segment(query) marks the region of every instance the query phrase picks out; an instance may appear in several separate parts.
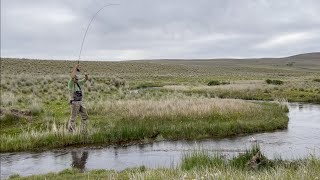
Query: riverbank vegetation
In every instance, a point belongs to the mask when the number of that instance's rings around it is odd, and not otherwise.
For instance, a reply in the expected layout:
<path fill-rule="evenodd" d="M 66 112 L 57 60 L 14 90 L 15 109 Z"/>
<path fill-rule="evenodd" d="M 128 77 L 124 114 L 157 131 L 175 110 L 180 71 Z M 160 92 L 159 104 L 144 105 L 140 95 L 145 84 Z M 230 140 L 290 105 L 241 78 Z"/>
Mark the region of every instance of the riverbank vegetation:
<path fill-rule="evenodd" d="M 143 166 L 139 167 L 126 169 L 119 172 L 112 170 L 94 170 L 82 173 L 76 169 L 67 169 L 59 173 L 50 173 L 43 175 L 37 175 L 25 177 L 22 177 L 18 175 L 13 175 L 8 179 L 21 179 L 25 180 L 42 179 L 125 179 L 150 179 L 154 180 L 161 179 L 308 179 L 312 180 L 320 178 L 320 160 L 311 156 L 303 160 L 285 161 L 280 159 L 272 160 L 267 159 L 261 152 L 259 148 L 254 148 L 230 159 L 227 159 L 218 154 L 210 154 L 204 151 L 196 151 L 183 156 L 182 161 L 178 167 L 169 169 L 166 168 L 150 169 Z"/>
<path fill-rule="evenodd" d="M 85 134 L 79 130 L 74 133 L 67 132 L 65 123 L 68 117 L 68 108 L 63 109 L 60 102 L 53 106 L 49 105 L 43 109 L 51 109 L 51 113 L 41 114 L 33 120 L 21 119 L 10 112 L 4 115 L 2 120 L 5 125 L 0 136 L 2 140 L 1 145 L 1 152 L 10 151 L 33 150 L 44 148 L 50 148 L 86 144 L 116 144 L 129 143 L 133 141 L 140 142 L 150 142 L 156 140 L 198 139 L 205 138 L 220 138 L 264 131 L 270 131 L 278 129 L 283 129 L 287 127 L 288 118 L 286 114 L 288 110 L 285 104 L 279 103 L 268 103 L 248 102 L 240 100 L 198 97 L 192 97 L 182 96 L 177 99 L 177 95 L 174 97 L 163 97 L 159 99 L 135 99 L 113 100 L 93 102 L 88 102 L 88 111 L 91 116 L 90 121 L 90 126 Z"/>
<path fill-rule="evenodd" d="M 286 128 L 288 119 L 286 115 L 287 109 L 282 102 L 292 101 L 320 103 L 320 92 L 318 79 L 319 75 L 318 61 L 305 59 L 290 66 L 285 65 L 293 60 L 286 59 L 268 60 L 163 60 L 119 62 L 81 62 L 82 67 L 81 74 L 88 71 L 91 79 L 84 87 L 84 97 L 90 120 L 88 130 L 85 135 L 78 131 L 72 134 L 65 131 L 65 127 L 70 114 L 67 85 L 71 68 L 76 63 L 71 61 L 48 61 L 2 58 L 1 63 L 1 122 L 1 152 L 14 151 L 33 150 L 76 145 L 99 144 L 125 144 L 133 142 L 151 142 L 155 140 L 217 138 Z M 240 99 L 249 100 L 272 100 L 280 103 L 247 102 Z M 267 79 L 282 81 L 281 85 L 266 82 Z"/>

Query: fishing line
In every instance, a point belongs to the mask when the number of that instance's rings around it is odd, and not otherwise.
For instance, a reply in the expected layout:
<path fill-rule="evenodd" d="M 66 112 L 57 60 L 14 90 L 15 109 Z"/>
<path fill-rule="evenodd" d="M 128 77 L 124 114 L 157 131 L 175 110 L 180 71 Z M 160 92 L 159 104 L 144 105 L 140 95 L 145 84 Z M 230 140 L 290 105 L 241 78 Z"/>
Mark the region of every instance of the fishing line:
<path fill-rule="evenodd" d="M 81 46 L 78 59 L 78 64 L 79 64 L 81 57 L 81 55 L 84 43 L 86 36 L 91 24 L 94 19 L 98 14 L 100 11 L 109 6 L 120 5 L 118 4 L 109 4 L 105 5 L 96 12 L 90 21 L 86 29 L 84 36 L 82 40 Z"/>

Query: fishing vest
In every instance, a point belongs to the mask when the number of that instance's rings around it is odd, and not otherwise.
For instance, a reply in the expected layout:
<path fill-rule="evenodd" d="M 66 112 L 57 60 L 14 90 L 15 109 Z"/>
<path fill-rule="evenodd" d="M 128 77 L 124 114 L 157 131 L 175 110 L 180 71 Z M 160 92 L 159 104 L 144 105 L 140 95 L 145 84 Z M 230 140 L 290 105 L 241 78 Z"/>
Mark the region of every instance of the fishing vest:
<path fill-rule="evenodd" d="M 79 89 L 78 91 L 74 91 L 73 94 L 73 101 L 82 101 L 82 91 L 80 85 L 77 83 L 76 83 Z"/>

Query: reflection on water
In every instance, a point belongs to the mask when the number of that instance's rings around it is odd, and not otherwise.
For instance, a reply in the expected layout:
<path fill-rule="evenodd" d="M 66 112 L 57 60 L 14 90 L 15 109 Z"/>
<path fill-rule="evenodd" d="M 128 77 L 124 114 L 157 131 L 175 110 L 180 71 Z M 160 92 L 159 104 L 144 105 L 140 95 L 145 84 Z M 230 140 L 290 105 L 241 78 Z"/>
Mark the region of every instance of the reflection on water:
<path fill-rule="evenodd" d="M 198 141 L 170 141 L 158 142 L 150 144 L 138 145 L 123 147 L 91 148 L 84 148 L 60 149 L 38 153 L 7 153 L 1 154 L 1 179 L 5 178 L 13 174 L 17 173 L 24 176 L 28 175 L 52 172 L 58 172 L 71 167 L 80 169 L 81 172 L 93 169 L 113 169 L 117 170 L 144 165 L 151 168 L 166 167 L 175 167 L 179 164 L 183 154 L 199 149 L 214 153 L 218 152 L 227 157 L 230 157 L 250 147 L 257 142 L 251 142 L 252 137 L 257 140 L 264 154 L 270 158 L 276 158 L 280 156 L 284 159 L 293 159 L 305 157 L 312 154 L 320 158 L 320 105 L 290 103 L 289 108 L 289 122 L 287 130 L 280 131 L 269 133 L 260 133 L 252 135 L 232 138 L 226 138 L 218 140 L 212 140 L 210 139 Z"/>
<path fill-rule="evenodd" d="M 80 151 L 81 152 L 76 151 L 72 151 L 71 153 L 72 157 L 72 162 L 71 167 L 76 168 L 80 170 L 80 172 L 84 172 L 86 163 L 88 156 L 88 151 L 82 151 L 84 152 Z"/>

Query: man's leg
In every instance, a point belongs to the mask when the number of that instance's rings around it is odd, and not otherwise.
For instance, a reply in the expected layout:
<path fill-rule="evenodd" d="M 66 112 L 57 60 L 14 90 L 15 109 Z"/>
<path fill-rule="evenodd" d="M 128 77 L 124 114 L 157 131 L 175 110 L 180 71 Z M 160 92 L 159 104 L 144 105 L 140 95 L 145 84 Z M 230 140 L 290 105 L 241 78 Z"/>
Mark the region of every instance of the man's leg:
<path fill-rule="evenodd" d="M 81 120 L 81 132 L 87 132 L 87 130 L 88 116 L 86 108 L 82 105 L 80 107 L 79 113 L 80 112 L 82 122 Z"/>
<path fill-rule="evenodd" d="M 67 128 L 69 132 L 74 132 L 75 130 L 75 120 L 79 111 L 80 107 L 80 105 L 76 103 L 72 103 L 71 106 L 71 116 L 67 125 Z"/>

